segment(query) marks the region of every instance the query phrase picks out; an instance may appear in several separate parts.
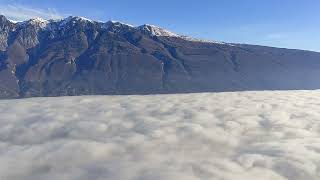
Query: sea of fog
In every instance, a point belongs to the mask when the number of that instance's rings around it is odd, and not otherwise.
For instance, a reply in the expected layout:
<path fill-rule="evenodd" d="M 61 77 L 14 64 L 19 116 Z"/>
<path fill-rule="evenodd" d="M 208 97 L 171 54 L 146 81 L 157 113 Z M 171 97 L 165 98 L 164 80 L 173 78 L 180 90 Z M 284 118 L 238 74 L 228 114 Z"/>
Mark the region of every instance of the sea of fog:
<path fill-rule="evenodd" d="M 7 180 L 112 180 L 225 180 L 320 180 L 320 91 L 264 91 L 258 92 L 211 93 L 169 95 L 127 96 L 96 96 L 41 98 L 34 98 L 18 100 L 0 100 L 0 180 Z"/>

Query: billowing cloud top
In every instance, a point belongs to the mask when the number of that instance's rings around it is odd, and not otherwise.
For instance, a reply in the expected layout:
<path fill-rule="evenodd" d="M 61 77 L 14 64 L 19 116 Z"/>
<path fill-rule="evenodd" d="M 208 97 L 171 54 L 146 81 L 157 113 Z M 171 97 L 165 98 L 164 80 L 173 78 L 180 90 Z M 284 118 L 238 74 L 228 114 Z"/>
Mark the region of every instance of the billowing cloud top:
<path fill-rule="evenodd" d="M 243 179 L 250 180 L 320 180 L 320 120 L 320 91 L 301 91 L 299 92 L 256 92 L 171 95 L 139 96 L 111 96 L 42 98 L 18 100 L 6 100 L 0 101 L 0 179 L 16 180 L 20 179 L 29 180 L 73 180 L 101 179 L 124 180 L 175 180 L 179 179 L 190 180 L 222 179 L 227 180 Z"/>

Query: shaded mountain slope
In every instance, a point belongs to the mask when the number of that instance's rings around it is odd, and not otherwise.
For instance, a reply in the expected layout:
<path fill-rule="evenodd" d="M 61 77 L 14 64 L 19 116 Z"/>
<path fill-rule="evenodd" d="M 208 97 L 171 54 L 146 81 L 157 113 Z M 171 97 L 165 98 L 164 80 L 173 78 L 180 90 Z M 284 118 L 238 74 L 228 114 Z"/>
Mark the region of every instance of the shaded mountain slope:
<path fill-rule="evenodd" d="M 106 94 L 142 94 L 165 93 L 240 91 L 245 90 L 271 90 L 316 89 L 320 88 L 320 53 L 307 51 L 275 48 L 251 45 L 233 44 L 198 40 L 176 34 L 152 25 L 144 25 L 136 27 L 116 22 L 101 23 L 78 17 L 71 17 L 61 20 L 51 20 L 33 19 L 25 22 L 13 23 L 1 15 L 0 20 L 0 98 L 9 98 L 47 96 Z"/>

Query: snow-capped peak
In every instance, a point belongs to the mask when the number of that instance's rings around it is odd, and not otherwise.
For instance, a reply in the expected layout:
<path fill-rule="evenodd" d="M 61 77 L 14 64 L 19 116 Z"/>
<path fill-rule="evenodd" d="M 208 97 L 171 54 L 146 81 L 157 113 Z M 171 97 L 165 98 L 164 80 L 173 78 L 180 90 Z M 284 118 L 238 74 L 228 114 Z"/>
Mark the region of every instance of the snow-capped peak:
<path fill-rule="evenodd" d="M 66 25 L 70 23 L 75 24 L 77 23 L 75 22 L 88 22 L 90 23 L 94 21 L 91 20 L 83 17 L 77 16 L 69 16 L 69 17 L 62 19 L 54 21 L 58 23 L 59 23 L 59 28 L 63 28 Z"/>
<path fill-rule="evenodd" d="M 179 37 L 179 35 L 169 31 L 165 29 L 163 29 L 157 26 L 148 24 L 144 24 L 144 25 L 137 27 L 139 29 L 146 32 L 150 33 L 150 35 L 154 36 L 158 36 L 175 37 Z"/>
<path fill-rule="evenodd" d="M 91 22 L 93 21 L 89 19 L 84 17 L 76 16 L 70 16 L 64 19 L 62 20 L 64 21 L 68 21 L 66 22 L 73 21 L 87 21 Z"/>
<path fill-rule="evenodd" d="M 92 21 L 92 20 L 82 17 L 76 16 L 69 16 L 69 17 L 59 20 L 62 24 L 66 24 L 70 22 L 83 21 L 93 22 Z"/>
<path fill-rule="evenodd" d="M 125 23 L 118 21 L 111 20 L 110 22 L 114 24 L 120 24 L 125 25 L 131 27 L 135 27 L 133 25 Z"/>
<path fill-rule="evenodd" d="M 100 26 L 104 29 L 109 29 L 111 27 L 116 27 L 121 29 L 122 27 L 126 27 L 133 28 L 135 27 L 129 24 L 123 23 L 119 21 L 115 21 L 111 20 L 105 23 L 100 24 L 103 26 Z"/>
<path fill-rule="evenodd" d="M 38 23 L 49 22 L 47 20 L 37 17 L 38 18 L 34 18 L 30 20 L 29 21 L 29 22 L 33 22 Z"/>
<path fill-rule="evenodd" d="M 49 21 L 47 20 L 45 20 L 41 18 L 35 18 L 25 21 L 19 22 L 15 22 L 21 26 L 25 26 L 30 24 L 31 25 L 35 25 L 40 27 L 41 28 L 45 28 L 49 23 Z"/>

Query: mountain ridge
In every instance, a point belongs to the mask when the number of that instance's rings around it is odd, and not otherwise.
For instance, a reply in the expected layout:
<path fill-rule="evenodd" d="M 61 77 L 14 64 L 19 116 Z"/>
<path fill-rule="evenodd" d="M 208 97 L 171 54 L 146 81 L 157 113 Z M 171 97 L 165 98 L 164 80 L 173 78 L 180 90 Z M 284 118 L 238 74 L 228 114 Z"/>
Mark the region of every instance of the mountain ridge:
<path fill-rule="evenodd" d="M 146 24 L 135 27 L 124 23 L 109 21 L 104 23 L 73 16 L 59 20 L 49 20 L 35 19 L 15 23 L 11 22 L 4 16 L 0 16 L 0 98 L 16 98 L 46 96 L 82 95 L 101 94 L 143 94 L 232 91 L 257 90 L 265 90 L 316 89 L 320 88 L 320 81 L 315 78 L 319 75 L 320 63 L 320 53 L 310 51 L 268 47 L 262 46 L 199 40 L 174 33 L 156 26 Z"/>
<path fill-rule="evenodd" d="M 266 45 L 256 44 L 243 43 L 231 42 L 227 42 L 214 40 L 202 38 L 197 38 L 190 36 L 175 33 L 159 26 L 152 24 L 144 24 L 136 26 L 126 23 L 119 21 L 114 20 L 110 20 L 105 22 L 92 20 L 84 17 L 78 16 L 67 16 L 69 17 L 58 19 L 44 19 L 39 17 L 30 19 L 23 21 L 15 21 L 8 19 L 7 20 L 14 24 L 21 24 L 26 23 L 33 20 L 37 20 L 40 22 L 46 22 L 50 23 L 51 22 L 60 22 L 65 21 L 68 19 L 78 19 L 91 22 L 103 24 L 113 23 L 114 24 L 119 24 L 138 29 L 140 29 L 146 26 L 157 28 L 167 32 L 173 36 L 184 38 L 186 40 L 202 42 L 211 43 L 218 43 L 232 45 L 236 46 L 247 45 L 259 46 L 263 47 L 272 48 L 282 49 L 291 50 L 297 50 L 311 52 L 315 52 L 320 53 L 319 51 L 313 50 L 304 49 L 294 48 L 279 47 Z M 2 17 L 6 18 L 5 16 L 0 14 Z"/>

